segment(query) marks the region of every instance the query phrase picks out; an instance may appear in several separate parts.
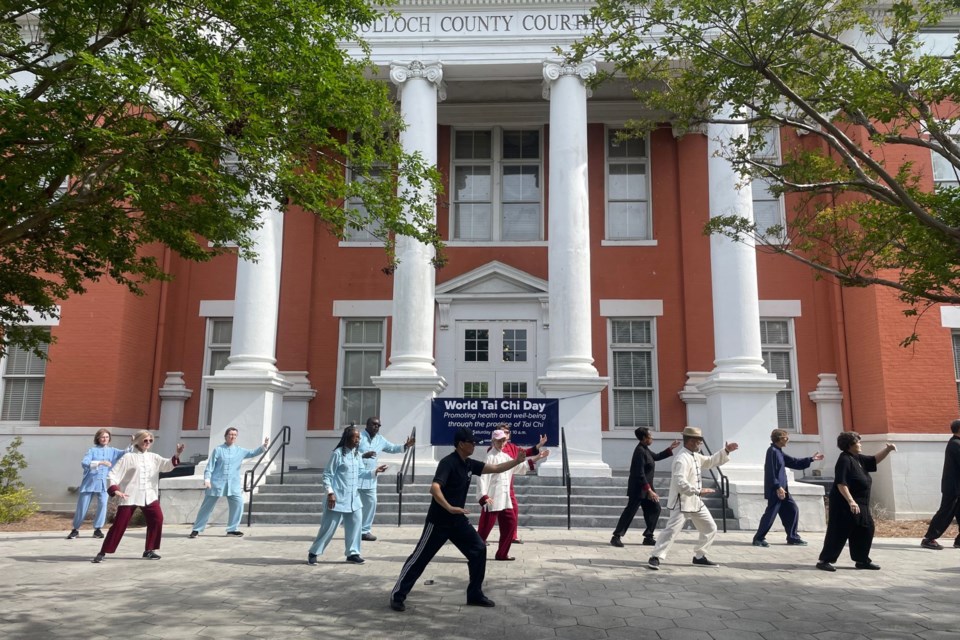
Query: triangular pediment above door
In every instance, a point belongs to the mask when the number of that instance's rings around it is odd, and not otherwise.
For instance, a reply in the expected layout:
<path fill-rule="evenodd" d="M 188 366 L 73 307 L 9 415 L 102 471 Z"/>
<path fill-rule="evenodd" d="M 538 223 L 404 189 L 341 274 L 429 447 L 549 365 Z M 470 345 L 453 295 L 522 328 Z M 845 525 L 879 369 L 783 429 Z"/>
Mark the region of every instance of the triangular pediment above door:
<path fill-rule="evenodd" d="M 518 294 L 534 297 L 548 295 L 547 281 L 498 261 L 492 261 L 482 266 L 442 283 L 436 285 L 436 297 L 494 297 L 502 295 L 514 297 Z"/>

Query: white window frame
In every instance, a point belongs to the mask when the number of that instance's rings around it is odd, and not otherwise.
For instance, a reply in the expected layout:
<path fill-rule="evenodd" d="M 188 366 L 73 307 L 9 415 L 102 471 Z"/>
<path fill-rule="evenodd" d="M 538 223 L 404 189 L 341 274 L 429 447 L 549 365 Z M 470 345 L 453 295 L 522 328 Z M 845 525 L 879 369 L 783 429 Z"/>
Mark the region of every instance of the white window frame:
<path fill-rule="evenodd" d="M 960 330 L 955 328 L 951 330 L 951 335 L 953 354 L 955 381 L 958 395 L 957 399 L 958 403 L 958 408 L 960 408 Z"/>
<path fill-rule="evenodd" d="M 61 308 L 57 307 L 55 312 L 54 317 L 44 317 L 34 311 L 32 307 L 26 307 L 29 319 L 25 324 L 32 326 L 47 327 L 52 333 L 52 328 L 60 324 L 59 316 Z M 2 412 L 2 404 L 5 392 L 5 388 L 7 360 L 7 355 L 5 354 L 0 360 L 0 412 Z M 39 426 L 39 415 L 37 420 L 6 420 L 0 421 L 5 425 L 17 426 L 21 425 L 28 426 Z M 42 405 L 43 401 L 41 396 L 40 414 L 42 415 Z M 46 370 L 43 376 L 45 381 L 46 376 Z"/>
<path fill-rule="evenodd" d="M 363 347 L 368 349 L 376 345 L 380 350 L 380 371 L 384 370 L 386 362 L 387 334 L 389 327 L 386 315 L 352 315 L 340 318 L 340 323 L 338 342 L 336 397 L 333 423 L 342 427 L 348 426 L 349 422 L 343 425 L 343 402 L 345 375 L 346 353 L 351 350 Z M 355 321 L 365 322 L 378 321 L 382 324 L 381 341 L 378 345 L 346 342 L 348 323 Z M 377 388 L 378 397 L 377 404 L 377 415 L 379 412 L 380 402 L 382 395 Z M 363 423 L 369 416 L 365 416 L 356 421 L 358 425 Z"/>
<path fill-rule="evenodd" d="M 773 352 L 788 353 L 790 360 L 790 378 L 788 382 L 788 387 L 778 392 L 778 397 L 782 394 L 789 394 L 792 399 L 792 407 L 791 418 L 793 422 L 793 426 L 781 424 L 778 407 L 778 428 L 797 433 L 802 432 L 798 370 L 795 328 L 794 318 L 779 316 L 760 316 L 760 322 L 786 322 L 788 344 L 774 344 L 761 342 L 761 353 Z"/>
<path fill-rule="evenodd" d="M 455 246 L 488 246 L 503 245 L 515 247 L 544 244 L 545 231 L 544 226 L 544 201 L 546 193 L 544 166 L 544 127 L 537 125 L 497 125 L 489 127 L 453 127 L 450 138 L 450 197 L 448 245 Z M 503 192 L 503 171 L 505 166 L 521 166 L 534 164 L 532 159 L 503 159 L 503 135 L 505 131 L 538 131 L 538 156 L 537 160 L 539 193 L 538 233 L 536 239 L 516 240 L 503 240 Z M 489 166 L 491 178 L 491 221 L 490 238 L 485 240 L 456 238 L 458 205 L 461 201 L 456 199 L 456 182 L 457 168 L 461 166 Z M 456 133 L 465 131 L 489 131 L 491 135 L 491 159 L 456 159 Z M 466 203 L 483 201 L 462 201 Z"/>
<path fill-rule="evenodd" d="M 769 244 L 787 244 L 787 224 L 784 198 L 782 194 L 774 199 L 767 189 L 763 188 L 763 183 L 758 180 L 754 180 L 751 185 L 752 198 L 754 203 L 754 222 L 758 225 L 757 232 L 758 237 Z M 777 164 L 782 161 L 781 142 L 781 127 L 773 127 L 767 131 L 775 134 L 766 139 L 770 144 L 765 145 L 764 148 L 753 154 L 755 159 Z M 762 229 L 758 228 L 762 221 L 756 220 L 757 203 L 769 203 L 775 201 L 778 221 Z M 777 236 L 766 234 L 766 230 L 777 225 L 781 226 L 782 232 Z"/>
<path fill-rule="evenodd" d="M 228 321 L 233 322 L 233 316 L 211 316 L 205 318 L 204 353 L 201 383 L 200 405 L 197 424 L 199 430 L 209 430 L 211 426 L 208 416 L 212 419 L 212 407 L 210 390 L 206 380 L 207 376 L 212 375 L 209 370 L 212 360 L 213 351 L 221 352 L 225 349 L 229 356 L 232 343 L 213 343 L 214 327 L 215 322 Z M 233 327 L 231 327 L 231 336 L 232 338 Z"/>
<path fill-rule="evenodd" d="M 653 431 L 659 431 L 659 380 L 658 363 L 657 320 L 656 316 L 611 316 L 607 318 L 608 372 L 610 379 L 608 398 L 608 420 L 611 431 L 633 431 L 639 426 L 644 426 Z M 652 403 L 652 425 L 617 425 L 616 420 L 615 384 L 616 380 L 614 368 L 614 352 L 638 351 L 651 353 Z M 613 328 L 614 322 L 621 321 L 641 321 L 650 323 L 650 334 L 651 342 L 647 344 L 614 344 L 613 339 L 614 335 Z"/>
<path fill-rule="evenodd" d="M 604 182 L 605 211 L 604 240 L 604 245 L 619 245 L 634 246 L 655 245 L 653 230 L 651 167 L 649 136 L 644 136 L 642 140 L 644 147 L 644 156 L 610 158 L 610 144 L 613 139 L 620 131 L 624 130 L 623 126 L 608 125 L 605 129 L 604 142 L 605 171 Z M 646 227 L 647 231 L 646 237 L 615 237 L 611 236 L 610 210 L 612 202 L 641 202 L 645 204 Z M 625 199 L 611 200 L 610 171 L 611 164 L 624 164 L 632 166 L 642 166 L 644 171 L 646 199 Z"/>
<path fill-rule="evenodd" d="M 941 156 L 931 149 L 931 166 L 934 185 L 934 191 L 941 187 L 952 187 L 956 188 L 960 187 L 960 176 L 955 168 Z M 954 133 L 950 136 L 956 141 L 960 141 L 960 135 Z"/>

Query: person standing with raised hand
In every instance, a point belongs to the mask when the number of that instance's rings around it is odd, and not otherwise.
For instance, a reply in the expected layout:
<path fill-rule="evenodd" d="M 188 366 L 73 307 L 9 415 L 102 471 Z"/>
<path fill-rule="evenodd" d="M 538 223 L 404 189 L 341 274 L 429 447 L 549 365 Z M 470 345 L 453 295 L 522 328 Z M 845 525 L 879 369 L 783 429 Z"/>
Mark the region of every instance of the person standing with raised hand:
<path fill-rule="evenodd" d="M 376 541 L 377 537 L 372 532 L 372 526 L 376 513 L 377 505 L 378 475 L 375 471 L 377 464 L 377 457 L 380 452 L 399 453 L 404 451 L 415 444 L 414 436 L 409 436 L 403 445 L 392 443 L 379 434 L 381 423 L 379 417 L 374 417 L 367 418 L 365 430 L 361 434 L 359 450 L 369 475 L 361 477 L 359 491 L 362 504 L 362 523 L 361 540 L 366 541 Z"/>
<path fill-rule="evenodd" d="M 676 439 L 664 450 L 658 453 L 651 452 L 649 446 L 654 442 L 649 428 L 639 426 L 634 432 L 639 442 L 634 451 L 630 469 L 627 489 L 628 501 L 621 515 L 610 542 L 613 547 L 624 547 L 620 537 L 625 535 L 637 512 L 638 508 L 642 507 L 646 527 L 643 534 L 643 545 L 653 546 L 656 542 L 654 534 L 661 512 L 660 498 L 653 488 L 654 475 L 656 462 L 672 455 L 675 448 L 681 443 Z"/>
<path fill-rule="evenodd" d="M 196 538 L 205 528 L 207 522 L 216 504 L 221 497 L 226 497 L 228 502 L 228 521 L 225 535 L 239 537 L 245 535 L 238 529 L 242 517 L 243 503 L 241 479 L 242 464 L 245 459 L 262 455 L 269 445 L 269 437 L 265 438 L 262 446 L 252 450 L 235 445 L 239 433 L 236 427 L 228 427 L 224 433 L 225 442 L 213 450 L 204 472 L 205 496 L 194 522 L 189 538 Z"/>
<path fill-rule="evenodd" d="M 108 476 L 110 468 L 127 452 L 108 446 L 113 438 L 109 430 L 99 429 L 94 436 L 94 446 L 88 450 L 81 463 L 84 473 L 82 481 L 78 489 L 78 500 L 72 528 L 66 539 L 73 539 L 79 537 L 79 530 L 94 496 L 99 500 L 94 519 L 93 538 L 103 538 L 102 528 L 106 522 L 108 498 Z"/>
<path fill-rule="evenodd" d="M 793 458 L 781 450 L 789 441 L 789 433 L 782 429 L 774 429 L 771 433 L 771 444 L 766 454 L 764 468 L 764 497 L 769 501 L 751 544 L 760 547 L 768 547 L 765 537 L 774 523 L 778 513 L 785 531 L 787 544 L 804 546 L 808 544 L 798 536 L 799 520 L 799 509 L 788 489 L 787 468 L 799 470 L 806 469 L 815 461 L 822 460 L 824 456 L 819 452 L 808 458 Z"/>

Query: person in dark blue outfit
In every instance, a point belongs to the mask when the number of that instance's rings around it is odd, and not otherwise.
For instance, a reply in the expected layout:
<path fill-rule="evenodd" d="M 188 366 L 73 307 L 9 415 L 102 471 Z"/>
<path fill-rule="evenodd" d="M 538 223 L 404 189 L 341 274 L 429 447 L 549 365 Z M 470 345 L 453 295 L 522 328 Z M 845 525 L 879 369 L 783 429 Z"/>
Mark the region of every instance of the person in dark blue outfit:
<path fill-rule="evenodd" d="M 634 432 L 639 442 L 634 451 L 630 468 L 627 491 L 628 501 L 620 517 L 609 544 L 616 547 L 624 547 L 620 537 L 625 535 L 640 507 L 642 507 L 646 527 L 643 533 L 643 545 L 655 546 L 654 532 L 661 513 L 660 499 L 653 487 L 655 463 L 672 455 L 674 450 L 679 444 L 679 440 L 674 440 L 665 450 L 655 454 L 648 448 L 653 442 L 653 438 L 648 427 L 638 427 Z"/>
<path fill-rule="evenodd" d="M 752 542 L 754 546 L 769 547 L 765 537 L 779 515 L 786 534 L 787 545 L 807 545 L 798 535 L 799 509 L 789 491 L 787 469 L 803 470 L 807 468 L 815 461 L 822 460 L 824 456 L 819 452 L 810 457 L 802 458 L 795 458 L 784 453 L 782 449 L 789 442 L 789 435 L 784 429 L 774 429 L 771 434 L 771 444 L 766 455 L 764 469 L 764 497 L 769 501 Z"/>
<path fill-rule="evenodd" d="M 469 512 L 464 508 L 473 475 L 503 473 L 524 462 L 526 457 L 522 449 L 518 452 L 517 458 L 494 465 L 470 458 L 475 448 L 475 438 L 472 429 L 460 427 L 454 435 L 455 450 L 439 462 L 430 489 L 432 499 L 422 534 L 413 552 L 405 562 L 390 597 L 390 607 L 395 611 L 405 611 L 406 597 L 431 560 L 447 541 L 451 541 L 468 560 L 469 582 L 467 590 L 467 605 L 492 607 L 496 604 L 484 595 L 482 590 L 486 564 L 486 545 L 467 518 Z"/>

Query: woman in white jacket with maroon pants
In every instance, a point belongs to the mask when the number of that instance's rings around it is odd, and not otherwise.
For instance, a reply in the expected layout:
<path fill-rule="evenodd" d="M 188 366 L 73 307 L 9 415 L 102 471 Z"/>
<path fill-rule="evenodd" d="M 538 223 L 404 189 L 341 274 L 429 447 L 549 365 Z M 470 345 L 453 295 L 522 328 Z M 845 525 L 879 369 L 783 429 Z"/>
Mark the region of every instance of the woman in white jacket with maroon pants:
<path fill-rule="evenodd" d="M 114 554 L 137 507 L 144 513 L 147 524 L 145 549 L 143 559 L 161 559 L 156 551 L 160 546 L 162 532 L 163 516 L 159 501 L 159 473 L 170 471 L 179 464 L 179 455 L 185 450 L 182 443 L 176 446 L 176 455 L 168 460 L 149 451 L 155 438 L 150 431 L 141 431 L 134 435 L 133 450 L 125 455 L 109 472 L 108 494 L 122 498 L 113 523 L 100 550 L 92 562 L 101 563 L 107 553 Z"/>

